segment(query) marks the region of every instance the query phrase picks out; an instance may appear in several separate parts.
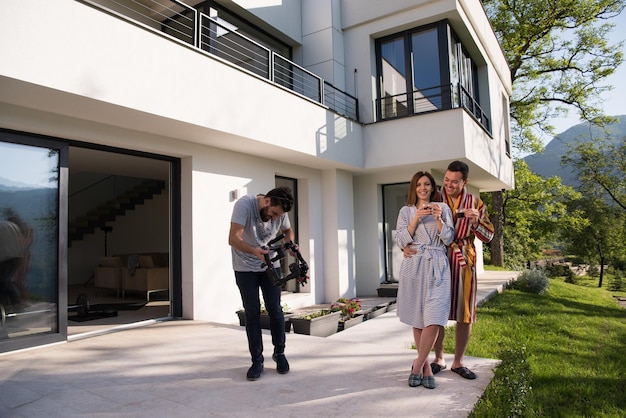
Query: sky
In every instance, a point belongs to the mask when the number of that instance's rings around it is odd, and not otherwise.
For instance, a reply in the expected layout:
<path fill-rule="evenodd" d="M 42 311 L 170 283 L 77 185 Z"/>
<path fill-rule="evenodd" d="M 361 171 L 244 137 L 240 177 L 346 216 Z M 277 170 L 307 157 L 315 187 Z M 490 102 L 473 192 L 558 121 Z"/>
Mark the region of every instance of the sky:
<path fill-rule="evenodd" d="M 48 148 L 32 147 L 4 142 L 0 142 L 0 184 L 23 187 L 27 186 L 32 187 L 53 187 L 54 183 L 50 183 L 51 171 L 56 169 L 58 163 L 56 157 L 53 158 L 48 155 Z"/>
<path fill-rule="evenodd" d="M 604 113 L 609 116 L 626 115 L 626 63 L 623 63 L 615 72 L 612 76 L 607 79 L 607 85 L 613 85 L 613 90 L 602 94 L 600 102 L 604 104 Z M 609 36 L 609 44 L 611 45 L 626 39 L 626 11 L 624 11 L 616 18 L 609 21 L 616 25 L 613 29 Z M 571 110 L 567 118 L 551 121 L 555 129 L 555 133 L 559 134 L 573 126 L 581 123 L 575 110 Z M 626 56 L 626 43 L 625 41 L 621 52 Z M 553 138 L 544 138 L 545 144 Z"/>

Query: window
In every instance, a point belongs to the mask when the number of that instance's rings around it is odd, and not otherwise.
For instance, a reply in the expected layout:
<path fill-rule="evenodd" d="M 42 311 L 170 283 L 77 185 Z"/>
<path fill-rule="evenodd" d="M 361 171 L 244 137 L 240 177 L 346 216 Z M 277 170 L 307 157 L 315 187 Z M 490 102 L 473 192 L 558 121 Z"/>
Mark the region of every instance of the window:
<path fill-rule="evenodd" d="M 409 182 L 404 183 L 386 184 L 382 184 L 383 210 L 383 230 L 385 238 L 384 244 L 385 246 L 385 269 L 386 273 L 385 278 L 385 283 L 397 283 L 399 279 L 399 272 L 403 257 L 403 252 L 395 244 L 395 238 L 398 215 L 401 208 L 406 204 L 408 196 Z"/>
<path fill-rule="evenodd" d="M 298 204 L 299 200 L 298 195 L 298 187 L 297 179 L 276 175 L 275 178 L 275 187 L 288 187 L 292 190 L 295 200 L 292 209 L 288 214 L 289 220 L 295 236 L 295 242 L 299 243 L 298 216 Z M 298 281 L 294 279 L 285 283 L 282 288 L 285 291 L 296 293 L 310 293 L 310 282 L 302 286 L 296 282 Z M 286 257 L 280 260 L 281 275 L 285 277 L 290 274 L 290 270 L 289 266 L 297 261 L 289 252 L 286 252 Z"/>
<path fill-rule="evenodd" d="M 446 20 L 435 24 L 413 29 L 377 40 L 376 45 L 378 80 L 378 89 L 377 112 L 379 120 L 409 116 L 422 113 L 461 107 L 465 108 L 486 130 L 490 130 L 488 117 L 484 113 L 479 103 L 479 73 L 481 69 L 452 31 Z"/>
<path fill-rule="evenodd" d="M 504 124 L 504 128 L 505 148 L 506 154 L 510 159 L 511 155 L 511 151 L 510 128 L 510 122 L 509 117 L 503 117 Z M 509 115 L 509 101 L 507 96 L 503 94 L 502 97 L 502 107 L 504 115 Z"/>

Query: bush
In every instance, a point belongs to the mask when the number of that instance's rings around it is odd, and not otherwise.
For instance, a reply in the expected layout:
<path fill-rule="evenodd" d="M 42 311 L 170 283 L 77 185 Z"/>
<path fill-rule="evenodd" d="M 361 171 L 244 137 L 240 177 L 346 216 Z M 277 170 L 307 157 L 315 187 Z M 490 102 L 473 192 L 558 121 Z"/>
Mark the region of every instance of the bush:
<path fill-rule="evenodd" d="M 543 270 L 526 270 L 517 277 L 519 278 L 511 284 L 511 288 L 529 293 L 539 294 L 543 293 L 548 289 L 549 281 Z"/>
<path fill-rule="evenodd" d="M 527 361 L 525 347 L 506 349 L 500 352 L 501 362 L 495 370 L 493 379 L 475 406 L 469 417 L 473 418 L 480 417 L 534 417 L 534 412 L 527 401 L 532 394 L 532 378 L 530 366 Z"/>
<path fill-rule="evenodd" d="M 568 283 L 574 284 L 575 282 L 576 275 L 568 265 L 564 264 L 554 264 L 547 267 L 547 272 L 548 276 L 552 278 L 557 277 L 564 277 L 565 282 Z"/>
<path fill-rule="evenodd" d="M 621 291 L 623 288 L 623 275 L 622 271 L 618 270 L 615 270 L 613 276 L 609 281 L 608 288 L 609 291 Z"/>

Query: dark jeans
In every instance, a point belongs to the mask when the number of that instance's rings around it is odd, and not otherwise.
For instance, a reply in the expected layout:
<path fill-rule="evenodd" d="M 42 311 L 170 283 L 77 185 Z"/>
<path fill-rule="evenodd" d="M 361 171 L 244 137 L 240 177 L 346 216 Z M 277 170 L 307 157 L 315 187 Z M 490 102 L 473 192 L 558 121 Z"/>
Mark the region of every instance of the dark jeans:
<path fill-rule="evenodd" d="M 284 352 L 285 344 L 285 323 L 281 303 L 281 286 L 274 286 L 266 272 L 235 272 L 236 282 L 241 295 L 246 318 L 246 331 L 252 362 L 264 362 L 263 345 L 260 321 L 260 306 L 259 287 L 263 296 L 264 302 L 270 318 L 270 328 L 275 354 L 280 354 Z"/>

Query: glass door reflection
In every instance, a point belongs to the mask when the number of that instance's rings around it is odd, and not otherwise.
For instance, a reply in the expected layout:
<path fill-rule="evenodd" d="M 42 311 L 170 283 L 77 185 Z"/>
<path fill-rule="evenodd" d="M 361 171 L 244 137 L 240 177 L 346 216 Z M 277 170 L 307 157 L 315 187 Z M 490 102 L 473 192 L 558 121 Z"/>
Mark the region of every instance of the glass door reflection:
<path fill-rule="evenodd" d="M 58 333 L 58 301 L 59 183 L 60 151 L 55 149 L 4 142 L 0 142 L 0 311 L 2 322 L 0 326 L 0 341 L 41 334 Z"/>

